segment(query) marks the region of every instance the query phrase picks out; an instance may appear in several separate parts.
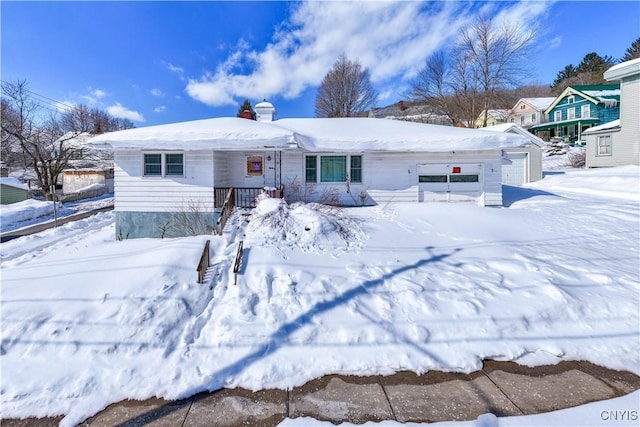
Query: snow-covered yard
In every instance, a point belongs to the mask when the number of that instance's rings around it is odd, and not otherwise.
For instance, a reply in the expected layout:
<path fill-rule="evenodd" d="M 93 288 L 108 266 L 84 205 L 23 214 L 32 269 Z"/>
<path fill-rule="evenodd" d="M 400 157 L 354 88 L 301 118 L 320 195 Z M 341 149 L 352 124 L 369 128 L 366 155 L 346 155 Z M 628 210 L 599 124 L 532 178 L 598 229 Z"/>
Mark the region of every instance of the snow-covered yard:
<path fill-rule="evenodd" d="M 640 248 L 640 168 L 632 166 L 609 169 L 554 171 L 539 182 L 522 187 L 505 187 L 505 208 L 484 208 L 469 204 L 393 204 L 366 208 L 328 209 L 316 205 L 290 206 L 276 200 L 264 200 L 250 216 L 234 215 L 224 237 L 201 236 L 181 239 L 115 241 L 112 212 L 2 244 L 1 273 L 2 346 L 2 418 L 66 414 L 63 425 L 73 425 L 116 401 L 157 396 L 173 399 L 223 387 L 289 388 L 326 374 L 388 374 L 401 370 L 423 372 L 433 369 L 468 372 L 481 368 L 483 359 L 512 360 L 528 365 L 555 363 L 561 360 L 583 360 L 640 374 Z M 211 239 L 213 264 L 207 285 L 197 284 L 195 267 L 206 239 Z M 234 286 L 233 261 L 239 239 L 244 239 L 244 262 Z"/>

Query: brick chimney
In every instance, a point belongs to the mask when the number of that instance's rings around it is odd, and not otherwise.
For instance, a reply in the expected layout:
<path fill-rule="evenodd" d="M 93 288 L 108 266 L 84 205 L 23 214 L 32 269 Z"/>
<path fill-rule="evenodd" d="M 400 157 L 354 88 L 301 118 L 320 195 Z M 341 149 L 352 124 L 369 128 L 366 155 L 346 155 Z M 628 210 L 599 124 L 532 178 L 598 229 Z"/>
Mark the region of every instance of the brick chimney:
<path fill-rule="evenodd" d="M 403 111 L 407 108 L 404 105 L 404 104 L 403 100 L 400 100 L 397 104 L 397 106 L 400 111 Z"/>
<path fill-rule="evenodd" d="M 246 109 L 242 111 L 241 117 L 245 119 L 250 119 L 252 118 L 251 111 L 247 109 Z"/>

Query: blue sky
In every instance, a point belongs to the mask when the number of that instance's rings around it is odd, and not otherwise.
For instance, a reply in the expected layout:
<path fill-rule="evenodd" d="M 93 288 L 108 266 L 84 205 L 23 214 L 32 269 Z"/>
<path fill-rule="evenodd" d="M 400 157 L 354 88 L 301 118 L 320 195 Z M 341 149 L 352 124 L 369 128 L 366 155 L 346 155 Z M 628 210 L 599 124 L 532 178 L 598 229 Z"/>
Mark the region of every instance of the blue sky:
<path fill-rule="evenodd" d="M 620 58 L 640 33 L 640 2 L 584 1 L 469 2 L 457 1 L 344 2 L 332 1 L 294 2 L 172 2 L 156 1 L 134 2 L 121 1 L 103 2 L 18 2 L 4 0 L 1 4 L 1 71 L 3 80 L 25 79 L 31 90 L 52 109 L 56 103 L 81 104 L 106 110 L 115 116 L 129 118 L 137 127 L 220 116 L 234 116 L 245 97 L 254 105 L 263 99 L 271 101 L 277 108 L 277 118 L 296 117 L 313 117 L 317 86 L 338 56 L 343 53 L 369 68 L 373 82 L 380 95 L 378 105 L 383 106 L 405 98 L 409 83 L 429 54 L 451 43 L 456 35 L 481 13 L 513 22 L 524 29 L 539 23 L 539 38 L 530 57 L 531 83 L 550 83 L 566 64 L 578 64 L 588 52 Z"/>

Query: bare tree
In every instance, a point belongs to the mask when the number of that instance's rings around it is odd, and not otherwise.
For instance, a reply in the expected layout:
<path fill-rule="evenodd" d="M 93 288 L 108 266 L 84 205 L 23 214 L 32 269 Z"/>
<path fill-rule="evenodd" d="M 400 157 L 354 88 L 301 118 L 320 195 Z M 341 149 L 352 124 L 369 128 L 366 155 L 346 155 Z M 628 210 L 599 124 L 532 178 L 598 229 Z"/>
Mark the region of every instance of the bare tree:
<path fill-rule="evenodd" d="M 68 167 L 69 161 L 75 154 L 76 148 L 68 142 L 75 137 L 77 133 L 69 133 L 65 134 L 59 122 L 53 114 L 45 118 L 43 107 L 29 96 L 27 83 L 23 80 L 14 82 L 2 82 L 2 114 L 1 121 L 2 143 L 13 144 L 10 149 L 19 151 L 23 161 L 23 166 L 33 172 L 39 186 L 49 199 L 50 193 L 50 187 L 55 185 L 62 171 Z"/>
<path fill-rule="evenodd" d="M 91 109 L 84 105 L 75 105 L 67 112 L 63 114 L 60 120 L 63 130 L 70 132 L 79 132 L 77 133 L 87 132 L 95 135 L 101 133 L 133 128 L 134 126 L 130 120 L 126 119 L 115 118 L 106 112 L 97 108 Z"/>
<path fill-rule="evenodd" d="M 375 103 L 377 95 L 371 83 L 368 70 L 363 68 L 358 61 L 351 61 L 343 54 L 337 60 L 330 71 L 324 77 L 318 92 L 316 99 L 315 111 L 316 117 L 352 117 L 364 112 Z"/>
<path fill-rule="evenodd" d="M 454 123 L 461 122 L 469 127 L 483 110 L 501 107 L 500 95 L 504 89 L 517 87 L 528 75 L 526 62 L 528 50 L 535 38 L 535 30 L 524 31 L 510 24 L 499 25 L 487 18 L 479 18 L 474 25 L 464 30 L 455 46 L 449 51 L 442 51 L 431 56 L 412 84 L 410 96 L 414 101 L 421 101 L 439 108 L 447 114 Z M 486 126 L 486 113 L 483 126 Z"/>

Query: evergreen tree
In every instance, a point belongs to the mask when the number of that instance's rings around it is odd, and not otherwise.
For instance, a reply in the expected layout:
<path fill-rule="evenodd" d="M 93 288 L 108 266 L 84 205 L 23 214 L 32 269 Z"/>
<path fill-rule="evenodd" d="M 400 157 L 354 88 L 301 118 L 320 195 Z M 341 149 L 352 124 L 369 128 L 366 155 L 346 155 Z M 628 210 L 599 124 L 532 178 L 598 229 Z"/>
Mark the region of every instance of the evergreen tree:
<path fill-rule="evenodd" d="M 621 62 L 628 61 L 633 59 L 640 58 L 640 38 L 637 38 L 626 51 L 624 56 L 622 57 Z"/>
<path fill-rule="evenodd" d="M 256 120 L 256 113 L 254 109 L 253 109 L 249 100 L 245 99 L 243 103 L 240 107 L 237 113 L 236 117 L 243 118 L 249 118 L 252 120 Z M 248 110 L 250 117 L 245 117 L 245 111 L 246 111 Z"/>
<path fill-rule="evenodd" d="M 606 83 L 603 76 L 604 72 L 609 68 L 615 64 L 615 60 L 609 56 L 601 56 L 594 52 L 585 55 L 581 62 L 577 67 L 571 64 L 567 65 L 558 74 L 552 85 L 552 88 L 555 95 L 559 94 L 567 87 L 573 85 L 589 85 L 602 84 Z"/>

